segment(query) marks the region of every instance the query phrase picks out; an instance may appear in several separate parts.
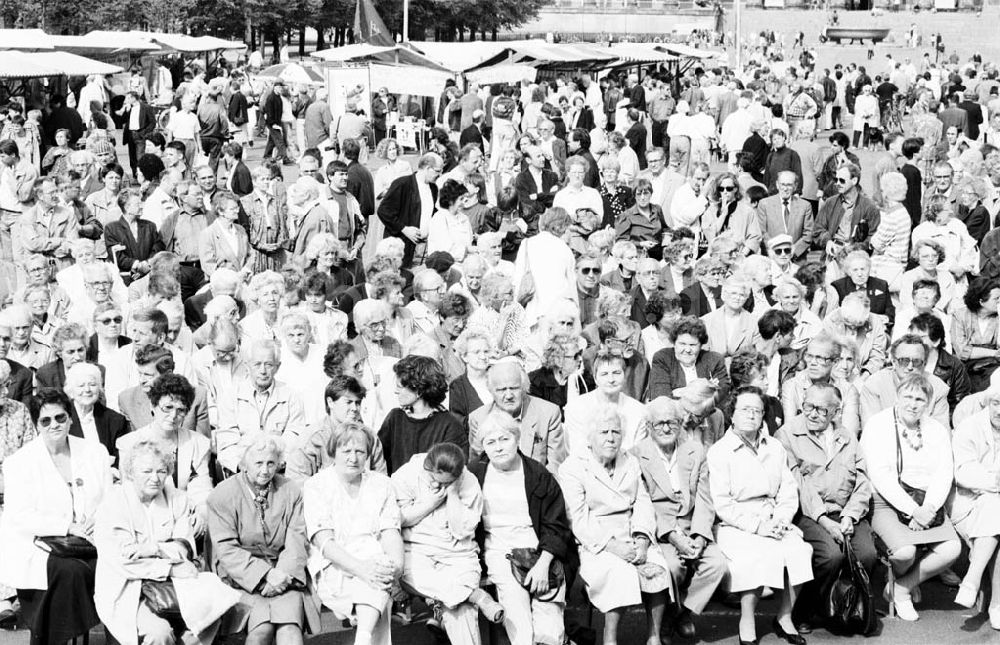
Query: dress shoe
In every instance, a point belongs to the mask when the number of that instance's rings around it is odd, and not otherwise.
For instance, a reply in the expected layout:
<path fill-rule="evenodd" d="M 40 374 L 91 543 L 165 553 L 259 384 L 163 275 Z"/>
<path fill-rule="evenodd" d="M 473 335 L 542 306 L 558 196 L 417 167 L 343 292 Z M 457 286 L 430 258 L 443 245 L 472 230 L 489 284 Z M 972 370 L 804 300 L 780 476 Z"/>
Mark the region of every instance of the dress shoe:
<path fill-rule="evenodd" d="M 959 587 L 963 579 L 950 569 L 947 569 L 938 575 L 939 580 L 946 586 L 951 587 Z"/>
<path fill-rule="evenodd" d="M 752 640 L 748 641 L 744 640 L 741 637 L 739 640 L 739 645 L 759 645 L 759 638 L 756 638 Z"/>
<path fill-rule="evenodd" d="M 806 645 L 807 641 L 802 635 L 796 632 L 794 634 L 786 632 L 782 627 L 776 618 L 772 621 L 772 627 L 776 635 L 784 640 L 791 645 Z"/>
<path fill-rule="evenodd" d="M 799 634 L 810 634 L 813 630 L 813 626 L 810 622 L 806 621 L 794 622 L 796 630 Z"/>
<path fill-rule="evenodd" d="M 894 606 L 896 614 L 900 619 L 912 622 L 919 620 L 919 615 L 914 608 L 911 593 L 897 583 L 894 586 L 892 593 L 892 602 Z"/>
<path fill-rule="evenodd" d="M 691 618 L 690 611 L 685 609 L 680 612 L 676 618 L 675 629 L 676 634 L 686 639 L 694 639 L 696 636 L 696 629 Z"/>

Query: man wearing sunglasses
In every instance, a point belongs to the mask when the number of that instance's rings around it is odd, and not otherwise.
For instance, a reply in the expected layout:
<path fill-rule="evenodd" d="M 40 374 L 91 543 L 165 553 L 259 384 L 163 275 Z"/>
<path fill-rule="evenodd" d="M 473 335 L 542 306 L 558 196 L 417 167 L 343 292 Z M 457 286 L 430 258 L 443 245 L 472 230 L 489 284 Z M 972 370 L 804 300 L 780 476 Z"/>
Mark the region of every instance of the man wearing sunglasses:
<path fill-rule="evenodd" d="M 896 402 L 898 384 L 908 376 L 922 372 L 932 385 L 933 391 L 929 409 L 930 416 L 941 423 L 947 428 L 951 428 L 950 413 L 948 401 L 948 386 L 939 378 L 926 370 L 929 351 L 921 336 L 908 333 L 893 342 L 890 348 L 890 365 L 872 374 L 859 389 L 862 427 L 877 413 L 893 406 Z"/>
<path fill-rule="evenodd" d="M 791 262 L 792 248 L 792 237 L 786 234 L 782 234 L 774 237 L 767 242 L 768 254 L 772 263 L 771 271 L 772 279 L 776 279 L 783 276 L 793 277 L 798 267 Z"/>
<path fill-rule="evenodd" d="M 880 221 L 880 210 L 869 197 L 863 194 L 860 185 L 861 168 L 853 163 L 848 163 L 836 169 L 835 180 L 838 194 L 824 201 L 817 214 L 813 248 L 823 250 L 827 256 L 834 256 L 845 244 L 858 242 L 868 244 Z"/>
<path fill-rule="evenodd" d="M 577 299 L 580 310 L 581 325 L 585 327 L 597 319 L 597 303 L 602 294 L 610 289 L 600 284 L 602 261 L 599 256 L 588 254 L 583 254 L 576 260 Z"/>

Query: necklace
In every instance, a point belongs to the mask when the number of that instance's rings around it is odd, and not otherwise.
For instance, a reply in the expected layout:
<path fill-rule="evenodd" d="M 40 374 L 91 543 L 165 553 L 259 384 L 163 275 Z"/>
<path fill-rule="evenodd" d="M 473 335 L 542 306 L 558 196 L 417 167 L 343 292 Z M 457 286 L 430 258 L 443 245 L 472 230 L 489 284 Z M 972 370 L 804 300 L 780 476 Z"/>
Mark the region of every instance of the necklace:
<path fill-rule="evenodd" d="M 922 432 L 918 423 L 918 425 L 915 431 L 910 431 L 904 422 L 902 428 L 901 435 L 913 451 L 919 451 L 923 447 Z M 911 437 L 911 432 L 913 433 Z"/>

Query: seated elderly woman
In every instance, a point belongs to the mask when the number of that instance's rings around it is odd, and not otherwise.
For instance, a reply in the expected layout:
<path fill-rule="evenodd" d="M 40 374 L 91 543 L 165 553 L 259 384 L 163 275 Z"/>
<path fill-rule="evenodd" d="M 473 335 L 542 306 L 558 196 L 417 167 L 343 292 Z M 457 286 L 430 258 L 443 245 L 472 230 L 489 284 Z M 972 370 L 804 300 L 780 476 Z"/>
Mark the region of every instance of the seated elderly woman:
<path fill-rule="evenodd" d="M 992 386 L 985 393 L 987 407 L 975 413 L 956 426 L 952 439 L 955 471 L 955 493 L 950 502 L 949 514 L 958 533 L 971 544 L 968 570 L 955 599 L 957 604 L 970 608 L 976 604 L 984 573 L 993 558 L 989 573 L 991 598 L 988 612 L 992 628 L 1000 630 L 1000 559 L 995 558 L 1000 529 L 1000 456 L 994 448 L 996 435 L 1000 430 L 1000 387 Z"/>
<path fill-rule="evenodd" d="M 480 328 L 487 331 L 496 349 L 501 356 L 523 356 L 528 330 L 524 308 L 514 300 L 514 285 L 509 276 L 495 271 L 484 275 L 480 292 L 480 306 L 470 316 L 467 324 L 468 328 Z"/>
<path fill-rule="evenodd" d="M 632 448 L 631 453 L 636 457 L 654 508 L 656 523 L 656 545 L 661 551 L 668 565 L 672 582 L 671 595 L 680 610 L 675 627 L 682 637 L 691 638 L 696 635 L 690 615 L 701 613 L 725 575 L 727 569 L 725 559 L 714 540 L 712 528 L 715 520 L 715 514 L 709 499 L 707 464 L 703 444 L 687 431 L 689 415 L 681 403 L 666 397 L 659 397 L 646 404 L 652 435 Z"/>
<path fill-rule="evenodd" d="M 673 325 L 670 331 L 670 336 L 673 346 L 662 349 L 653 357 L 649 380 L 649 396 L 654 398 L 661 396 L 673 397 L 675 390 L 683 387 L 698 378 L 715 379 L 718 383 L 718 402 L 724 401 L 729 393 L 729 378 L 724 357 L 708 349 L 709 339 L 705 324 L 702 320 L 690 316 L 686 316 Z"/>
<path fill-rule="evenodd" d="M 62 292 L 62 296 L 68 300 L 77 296 L 69 294 L 83 294 L 85 290 L 83 271 L 85 266 L 100 262 L 103 257 L 102 252 L 106 255 L 102 241 L 97 244 L 92 240 L 85 238 L 77 238 L 70 243 L 70 250 L 75 263 L 57 272 L 54 278 Z M 113 283 L 109 293 L 113 300 L 123 303 L 128 301 L 128 293 L 120 274 L 113 272 Z M 57 298 L 53 296 L 53 304 L 57 303 Z"/>
<path fill-rule="evenodd" d="M 529 394 L 554 404 L 561 409 L 582 395 L 594 390 L 595 385 L 589 372 L 585 369 L 583 361 L 585 341 L 577 334 L 556 333 L 551 335 L 542 355 L 542 366 L 528 374 L 530 386 Z"/>
<path fill-rule="evenodd" d="M 324 347 L 334 340 L 346 339 L 349 320 L 348 315 L 330 303 L 330 291 L 325 279 L 320 273 L 306 273 L 301 288 L 303 300 L 299 306 L 299 310 L 307 316 L 314 330 L 315 341 Z"/>
<path fill-rule="evenodd" d="M 824 322 L 824 329 L 833 335 L 845 337 L 853 342 L 858 348 L 857 364 L 859 376 L 862 381 L 881 369 L 885 365 L 887 348 L 886 317 L 872 313 L 869 296 L 864 292 L 856 291 L 844 296 L 841 306 L 828 315 Z"/>
<path fill-rule="evenodd" d="M 582 330 L 580 322 L 580 309 L 576 301 L 568 299 L 561 299 L 549 303 L 537 321 L 526 341 L 525 348 L 524 364 L 526 371 L 531 372 L 541 366 L 545 347 L 552 336 L 560 334 L 580 335 Z"/>
<path fill-rule="evenodd" d="M 563 497 L 558 481 L 542 464 L 521 454 L 518 449 L 521 431 L 520 424 L 507 414 L 495 411 L 480 424 L 478 433 L 483 447 L 483 459 L 468 465 L 482 487 L 483 503 L 482 533 L 480 543 L 489 578 L 497 589 L 499 602 L 504 608 L 504 623 L 511 645 L 561 645 L 564 641 L 564 613 L 566 590 L 565 566 L 575 564 L 575 552 Z M 522 583 L 514 577 L 508 555 L 517 549 L 530 551 L 532 557 L 518 567 L 524 575 Z"/>
<path fill-rule="evenodd" d="M 59 327 L 53 335 L 52 340 L 52 350 L 55 356 L 54 360 L 38 368 L 35 374 L 36 388 L 62 388 L 65 383 L 67 370 L 75 364 L 86 360 L 86 354 L 90 336 L 82 325 L 75 323 L 69 323 Z"/>
<path fill-rule="evenodd" d="M 117 440 L 131 430 L 126 418 L 117 412 L 108 408 L 101 400 L 103 396 L 102 375 L 100 367 L 90 363 L 81 362 L 70 367 L 66 373 L 64 389 L 72 402 L 70 435 L 101 444 L 110 454 L 113 465 L 117 464 L 118 458 Z"/>
<path fill-rule="evenodd" d="M 601 277 L 601 284 L 621 292 L 629 292 L 633 289 L 639 255 L 635 244 L 627 240 L 620 240 L 615 242 L 611 250 L 610 258 L 614 265 L 612 269 L 605 271 Z"/>
<path fill-rule="evenodd" d="M 741 276 L 733 275 L 726 279 L 721 292 L 723 303 L 721 307 L 701 317 L 708 334 L 708 349 L 729 358 L 741 350 L 752 348 L 755 344 L 758 334 L 756 317 L 744 308 L 750 295 L 751 284 Z"/>
<path fill-rule="evenodd" d="M 456 354 L 464 362 L 465 372 L 449 383 L 449 410 L 464 421 L 475 410 L 494 401 L 486 380 L 486 374 L 494 355 L 492 339 L 484 330 L 476 328 L 467 328 L 456 340 L 454 346 Z"/>
<path fill-rule="evenodd" d="M 23 294 L 23 300 L 32 320 L 31 340 L 42 347 L 51 347 L 53 335 L 59 325 L 63 324 L 63 317 L 65 310 L 55 314 L 53 308 L 52 287 L 44 285 L 25 287 Z"/>
<path fill-rule="evenodd" d="M 782 276 L 775 281 L 773 293 L 777 308 L 790 314 L 795 318 L 795 325 L 794 338 L 790 347 L 796 350 L 802 350 L 810 340 L 822 331 L 822 321 L 809 307 L 806 298 L 807 290 L 803 284 L 793 277 Z"/>
<path fill-rule="evenodd" d="M 355 303 L 353 311 L 353 321 L 358 335 L 349 341 L 355 348 L 360 360 L 375 359 L 386 357 L 400 358 L 403 354 L 399 339 L 388 333 L 391 311 L 384 301 L 373 299 L 365 299 Z"/>
<path fill-rule="evenodd" d="M 23 620 L 30 628 L 32 641 L 41 645 L 58 645 L 84 634 L 101 622 L 93 603 L 89 601 L 93 590 L 96 553 L 92 546 L 95 512 L 112 485 L 109 454 L 100 444 L 69 436 L 72 404 L 63 392 L 44 388 L 30 401 L 29 414 L 38 436 L 3 461 L 5 507 L 0 522 L 0 582 L 16 589 L 21 603 Z"/>
<path fill-rule="evenodd" d="M 303 513 L 303 494 L 299 486 L 277 471 L 283 463 L 283 450 L 278 439 L 269 435 L 255 435 L 243 441 L 239 474 L 223 482 L 207 497 L 208 525 L 213 547 L 214 569 L 223 581 L 242 592 L 243 601 L 238 622 L 231 627 L 247 631 L 247 643 L 254 645 L 301 645 L 303 629 L 307 625 L 312 633 L 319 633 L 319 608 L 308 593 L 306 526 Z"/>
<path fill-rule="evenodd" d="M 786 451 L 779 442 L 763 430 L 764 404 L 761 392 L 757 387 L 737 390 L 730 431 L 708 450 L 709 490 L 718 518 L 716 541 L 729 563 L 729 591 L 740 594 L 739 638 L 741 643 L 757 643 L 755 612 L 763 587 L 782 590 L 778 614 L 773 623 L 775 634 L 795 645 L 805 645 L 792 620 L 792 611 L 800 585 L 812 579 L 811 548 L 802 538 L 802 533 L 792 522 L 799 508 L 797 485 L 788 465 Z"/>
<path fill-rule="evenodd" d="M 708 255 L 698 258 L 694 268 L 694 281 L 681 291 L 682 309 L 686 314 L 699 317 L 714 311 L 722 306 L 721 291 L 721 284 L 729 272 L 727 265 L 722 260 Z"/>
<path fill-rule="evenodd" d="M 140 427 L 118 439 L 117 446 L 120 459 L 124 460 L 137 442 L 144 440 L 156 441 L 175 447 L 176 465 L 171 481 L 168 485 L 187 493 L 191 516 L 190 520 L 196 537 L 204 533 L 206 516 L 205 502 L 212 488 L 212 482 L 209 474 L 210 440 L 201 434 L 183 427 L 185 417 L 194 403 L 195 395 L 194 389 L 184 377 L 170 373 L 158 377 L 150 386 L 148 396 L 152 412 L 152 422 L 144 427 Z"/>
<path fill-rule="evenodd" d="M 323 401 L 322 388 L 316 386 L 323 381 L 323 360 L 326 347 L 313 342 L 312 328 L 308 319 L 301 311 L 291 310 L 283 314 L 280 322 L 281 340 L 275 377 L 295 392 L 304 406 L 307 423 L 312 423 L 323 416 Z"/>
<path fill-rule="evenodd" d="M 970 235 L 965 223 L 958 217 L 957 206 L 950 203 L 947 195 L 932 195 L 923 210 L 924 220 L 913 229 L 911 239 L 913 244 L 928 239 L 938 241 L 945 250 L 945 258 L 941 263 L 940 268 L 951 273 L 956 281 L 959 293 L 966 283 L 966 275 L 978 271 L 979 259 L 976 240 Z"/>
<path fill-rule="evenodd" d="M 255 275 L 250 279 L 249 291 L 256 303 L 258 308 L 245 316 L 239 324 L 241 329 L 249 340 L 259 340 L 263 339 L 280 340 L 279 326 L 281 299 L 285 291 L 285 281 L 280 273 L 273 271 L 266 271 Z"/>
<path fill-rule="evenodd" d="M 404 556 L 400 527 L 400 512 L 392 484 L 385 474 L 370 470 L 368 466 L 375 441 L 370 432 L 359 423 L 346 423 L 331 434 L 326 450 L 332 458 L 332 465 L 319 471 L 305 482 L 302 493 L 305 534 L 309 541 L 308 569 L 312 579 L 312 588 L 318 599 L 340 619 L 354 618 L 357 626 L 355 642 L 359 644 L 386 645 L 390 644 L 391 588 L 402 572 Z"/>
<path fill-rule="evenodd" d="M 916 261 L 917 266 L 903 274 L 899 291 L 899 310 L 907 309 L 913 307 L 913 285 L 920 280 L 930 280 L 938 283 L 940 287 L 941 299 L 937 306 L 943 311 L 948 311 L 961 303 L 959 298 L 961 294 L 957 293 L 955 279 L 951 272 L 944 270 L 941 266 L 945 259 L 945 249 L 937 240 L 928 238 L 913 242 L 911 257 Z"/>
<path fill-rule="evenodd" d="M 647 644 L 659 643 L 670 581 L 668 565 L 660 549 L 649 547 L 656 544 L 657 528 L 655 511 L 644 483 L 638 459 L 623 448 L 625 419 L 614 406 L 605 406 L 596 410 L 587 420 L 585 430 L 587 447 L 572 452 L 560 467 L 559 476 L 573 532 L 580 548 L 580 572 L 591 603 L 604 614 L 603 643 L 612 645 L 618 642 L 618 626 L 625 608 L 643 603 L 647 616 Z"/>
<path fill-rule="evenodd" d="M 679 236 L 675 238 L 667 237 L 663 244 L 663 261 L 665 265 L 660 269 L 658 288 L 672 295 L 678 295 L 693 282 L 693 268 L 696 251 L 693 239 Z M 638 264 L 643 265 L 643 259 Z"/>
<path fill-rule="evenodd" d="M 441 628 L 454 645 L 477 645 L 481 642 L 477 617 L 478 609 L 490 622 L 499 623 L 504 619 L 505 609 L 480 588 L 481 571 L 475 537 L 483 509 L 483 492 L 477 480 L 465 467 L 467 448 L 450 443 L 434 444 L 426 453 L 416 453 L 390 477 L 400 511 L 404 550 L 402 588 L 426 598 L 434 611 L 434 618 L 427 625 L 440 633 Z"/>
<path fill-rule="evenodd" d="M 240 321 L 239 304 L 233 297 L 226 295 L 219 295 L 212 298 L 204 307 L 205 322 L 192 333 L 192 341 L 199 350 L 212 343 L 212 329 L 216 322 L 221 319 L 226 320 L 238 326 Z M 198 349 L 194 352 L 195 363 L 197 364 Z M 246 335 L 239 330 L 240 338 Z"/>
<path fill-rule="evenodd" d="M 956 308 L 952 316 L 951 338 L 955 356 L 963 361 L 971 379 L 973 392 L 979 392 L 986 389 L 991 375 L 1000 363 L 998 356 L 998 303 L 1000 303 L 1000 286 L 994 281 L 987 278 L 975 278 L 969 284 L 963 298 L 964 306 Z"/>
<path fill-rule="evenodd" d="M 328 233 L 318 233 L 310 240 L 304 256 L 306 273 L 311 271 L 323 277 L 326 284 L 329 301 L 336 302 L 338 295 L 354 284 L 353 274 L 347 269 L 343 267 L 344 255 L 344 250 L 342 245 L 335 235 Z"/>
<path fill-rule="evenodd" d="M 837 338 L 826 333 L 821 333 L 809 342 L 801 356 L 805 367 L 783 383 L 781 390 L 781 401 L 784 412 L 784 418 L 791 419 L 802 412 L 802 407 L 805 395 L 809 388 L 818 383 L 831 383 L 838 389 L 842 405 L 838 406 L 841 414 L 838 424 L 855 437 L 860 434 L 860 405 L 858 389 L 848 382 L 834 376 L 834 367 L 841 359 L 843 348 L 841 343 Z"/>
<path fill-rule="evenodd" d="M 564 407 L 564 428 L 567 451 L 572 452 L 587 452 L 590 421 L 594 413 L 606 407 L 615 407 L 624 418 L 622 444 L 624 450 L 628 450 L 648 435 L 648 425 L 644 408 L 640 402 L 624 393 L 626 368 L 626 362 L 620 351 L 614 351 L 601 347 L 593 359 L 593 376 L 596 388 L 591 392 L 581 395 Z"/>
<path fill-rule="evenodd" d="M 369 296 L 385 304 L 389 313 L 387 320 L 387 333 L 400 342 L 404 341 L 417 331 L 412 312 L 405 306 L 405 298 L 403 291 L 406 283 L 398 271 L 389 270 L 379 272 L 370 278 L 370 291 Z M 352 316 L 355 332 L 361 333 L 360 328 Z"/>
<path fill-rule="evenodd" d="M 194 537 L 189 519 L 188 496 L 168 484 L 175 467 L 172 448 L 154 440 L 144 439 L 137 442 L 122 463 L 123 482 L 109 490 L 98 511 L 94 529 L 98 558 L 94 597 L 98 613 L 109 634 L 123 645 L 173 645 L 181 640 L 177 632 L 189 631 L 204 645 L 209 645 L 218 631 L 221 617 L 240 600 L 240 594 L 226 585 L 213 573 L 200 572 L 194 561 Z M 147 586 L 169 584 L 176 594 L 179 617 L 171 620 L 157 613 L 157 605 L 151 604 Z"/>
<path fill-rule="evenodd" d="M 123 318 L 122 309 L 116 304 L 110 301 L 99 304 L 95 307 L 88 323 L 81 323 L 84 327 L 94 331 L 88 342 L 86 360 L 101 364 L 110 361 L 119 348 L 132 343 L 131 339 L 123 333 Z"/>
<path fill-rule="evenodd" d="M 959 556 L 961 543 L 943 507 L 952 489 L 953 475 L 953 458 L 948 429 L 929 415 L 929 405 L 934 393 L 931 383 L 920 373 L 907 377 L 898 384 L 895 405 L 874 415 L 865 423 L 860 443 L 873 489 L 872 529 L 886 545 L 895 576 L 894 587 L 886 592 L 902 620 L 914 621 L 920 618 L 913 606 L 913 598 L 921 583 L 945 571 Z"/>

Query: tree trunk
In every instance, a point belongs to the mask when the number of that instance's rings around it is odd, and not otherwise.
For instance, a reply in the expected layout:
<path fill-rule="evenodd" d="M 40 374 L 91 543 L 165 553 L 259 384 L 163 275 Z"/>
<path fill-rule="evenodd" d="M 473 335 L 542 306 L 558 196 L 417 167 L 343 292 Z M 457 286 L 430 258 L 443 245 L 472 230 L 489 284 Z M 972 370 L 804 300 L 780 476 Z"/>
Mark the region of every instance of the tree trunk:
<path fill-rule="evenodd" d="M 316 47 L 316 51 L 321 51 L 327 48 L 326 46 L 325 29 L 322 25 L 316 27 L 317 35 Z"/>
<path fill-rule="evenodd" d="M 302 25 L 299 29 L 299 35 L 298 51 L 300 59 L 304 58 L 306 54 L 306 45 L 305 40 L 306 28 Z"/>
<path fill-rule="evenodd" d="M 250 45 L 252 50 L 254 41 L 253 26 L 251 16 L 249 9 L 246 9 L 244 13 L 244 42 Z"/>
<path fill-rule="evenodd" d="M 277 28 L 272 28 L 271 33 L 272 46 L 273 50 L 272 55 L 272 64 L 278 64 L 280 61 L 280 53 L 282 36 L 281 31 Z"/>
<path fill-rule="evenodd" d="M 498 32 L 496 28 L 495 27 L 492 31 L 492 41 L 495 42 L 498 40 Z"/>
<path fill-rule="evenodd" d="M 356 35 L 353 27 L 349 27 L 347 31 L 348 44 L 356 44 Z"/>

